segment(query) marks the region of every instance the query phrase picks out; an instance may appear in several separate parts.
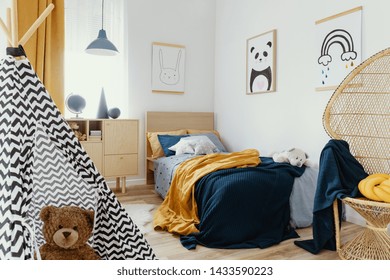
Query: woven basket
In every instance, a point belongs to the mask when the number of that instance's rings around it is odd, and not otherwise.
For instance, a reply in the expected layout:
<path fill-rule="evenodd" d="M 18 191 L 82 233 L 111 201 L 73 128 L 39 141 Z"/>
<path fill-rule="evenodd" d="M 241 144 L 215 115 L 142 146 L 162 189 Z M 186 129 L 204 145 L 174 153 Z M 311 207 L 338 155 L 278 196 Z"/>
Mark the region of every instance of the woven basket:
<path fill-rule="evenodd" d="M 353 239 L 342 246 L 342 250 L 339 250 L 339 254 L 342 259 L 355 260 L 390 260 L 390 237 L 387 231 L 387 226 L 390 222 L 390 203 L 381 203 L 365 199 L 360 199 L 346 198 L 342 201 L 357 211 L 360 215 L 366 219 L 367 223 L 366 228 Z"/>
<path fill-rule="evenodd" d="M 323 124 L 326 131 L 331 138 L 345 140 L 349 145 L 351 154 L 359 161 L 368 174 L 379 173 L 390 173 L 390 47 L 374 55 L 355 68 L 344 80 L 335 91 L 327 104 L 323 117 Z M 367 228 L 353 240 L 342 246 L 340 240 L 339 220 L 337 210 L 337 200 L 334 204 L 336 228 L 336 242 L 340 257 L 344 259 L 390 259 L 390 238 L 385 229 L 390 221 L 390 204 L 351 198 L 346 198 L 342 201 L 355 209 L 367 220 Z"/>

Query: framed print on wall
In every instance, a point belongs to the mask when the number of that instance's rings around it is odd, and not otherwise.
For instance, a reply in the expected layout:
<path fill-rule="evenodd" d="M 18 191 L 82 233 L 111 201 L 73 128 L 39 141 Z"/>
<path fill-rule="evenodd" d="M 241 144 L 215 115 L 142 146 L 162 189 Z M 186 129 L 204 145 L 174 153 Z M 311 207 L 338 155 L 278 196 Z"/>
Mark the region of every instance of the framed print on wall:
<path fill-rule="evenodd" d="M 184 93 L 185 69 L 185 47 L 181 45 L 177 45 L 171 44 L 154 42 L 152 45 L 152 92 L 171 93 Z"/>
<path fill-rule="evenodd" d="M 316 44 L 316 58 L 317 70 L 316 91 L 332 90 L 336 89 L 346 76 L 357 66 L 361 63 L 362 27 L 361 23 L 362 13 L 362 7 L 356 7 L 356 8 L 325 18 L 315 22 L 317 35 Z"/>
<path fill-rule="evenodd" d="M 246 62 L 246 90 L 247 94 L 271 92 L 276 91 L 276 79 L 275 81 L 276 73 L 276 30 L 272 30 L 270 31 L 247 39 Z"/>

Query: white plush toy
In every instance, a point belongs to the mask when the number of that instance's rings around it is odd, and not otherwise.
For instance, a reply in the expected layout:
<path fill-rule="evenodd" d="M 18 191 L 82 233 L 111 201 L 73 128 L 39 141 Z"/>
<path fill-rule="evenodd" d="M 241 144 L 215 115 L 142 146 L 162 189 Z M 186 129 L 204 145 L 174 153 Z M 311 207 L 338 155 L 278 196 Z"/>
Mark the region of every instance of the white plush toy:
<path fill-rule="evenodd" d="M 308 155 L 302 150 L 297 148 L 291 148 L 291 149 L 277 153 L 273 154 L 273 160 L 276 162 L 287 162 L 294 166 L 296 166 L 300 167 L 305 164 L 305 165 L 309 165 L 308 159 Z"/>

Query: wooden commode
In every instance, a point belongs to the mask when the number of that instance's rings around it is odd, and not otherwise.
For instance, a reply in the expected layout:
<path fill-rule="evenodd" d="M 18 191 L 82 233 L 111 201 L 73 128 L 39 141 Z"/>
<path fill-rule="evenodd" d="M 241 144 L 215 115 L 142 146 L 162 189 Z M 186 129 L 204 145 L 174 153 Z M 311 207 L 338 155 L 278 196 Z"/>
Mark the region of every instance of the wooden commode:
<path fill-rule="evenodd" d="M 126 192 L 126 176 L 138 175 L 138 141 L 139 121 L 134 119 L 66 119 L 72 128 L 72 123 L 76 123 L 79 127 L 78 131 L 82 134 L 85 134 L 85 140 L 81 140 L 80 142 L 90 157 L 101 174 L 106 178 L 116 178 L 116 189 L 121 188 L 123 194 Z"/>

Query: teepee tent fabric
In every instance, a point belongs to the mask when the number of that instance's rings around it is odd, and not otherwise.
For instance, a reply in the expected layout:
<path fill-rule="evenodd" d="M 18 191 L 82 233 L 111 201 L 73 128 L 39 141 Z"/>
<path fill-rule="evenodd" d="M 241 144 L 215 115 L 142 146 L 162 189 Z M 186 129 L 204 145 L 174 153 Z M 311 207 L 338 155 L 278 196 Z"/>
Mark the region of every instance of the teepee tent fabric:
<path fill-rule="evenodd" d="M 33 259 L 35 249 L 45 242 L 41 232 L 42 226 L 39 216 L 41 208 L 47 205 L 61 206 L 73 205 L 88 209 L 95 210 L 95 224 L 93 234 L 89 243 L 103 259 L 156 259 L 156 256 L 140 231 L 128 215 L 106 183 L 55 105 L 27 59 L 18 60 L 9 55 L 0 61 L 0 259 Z"/>

